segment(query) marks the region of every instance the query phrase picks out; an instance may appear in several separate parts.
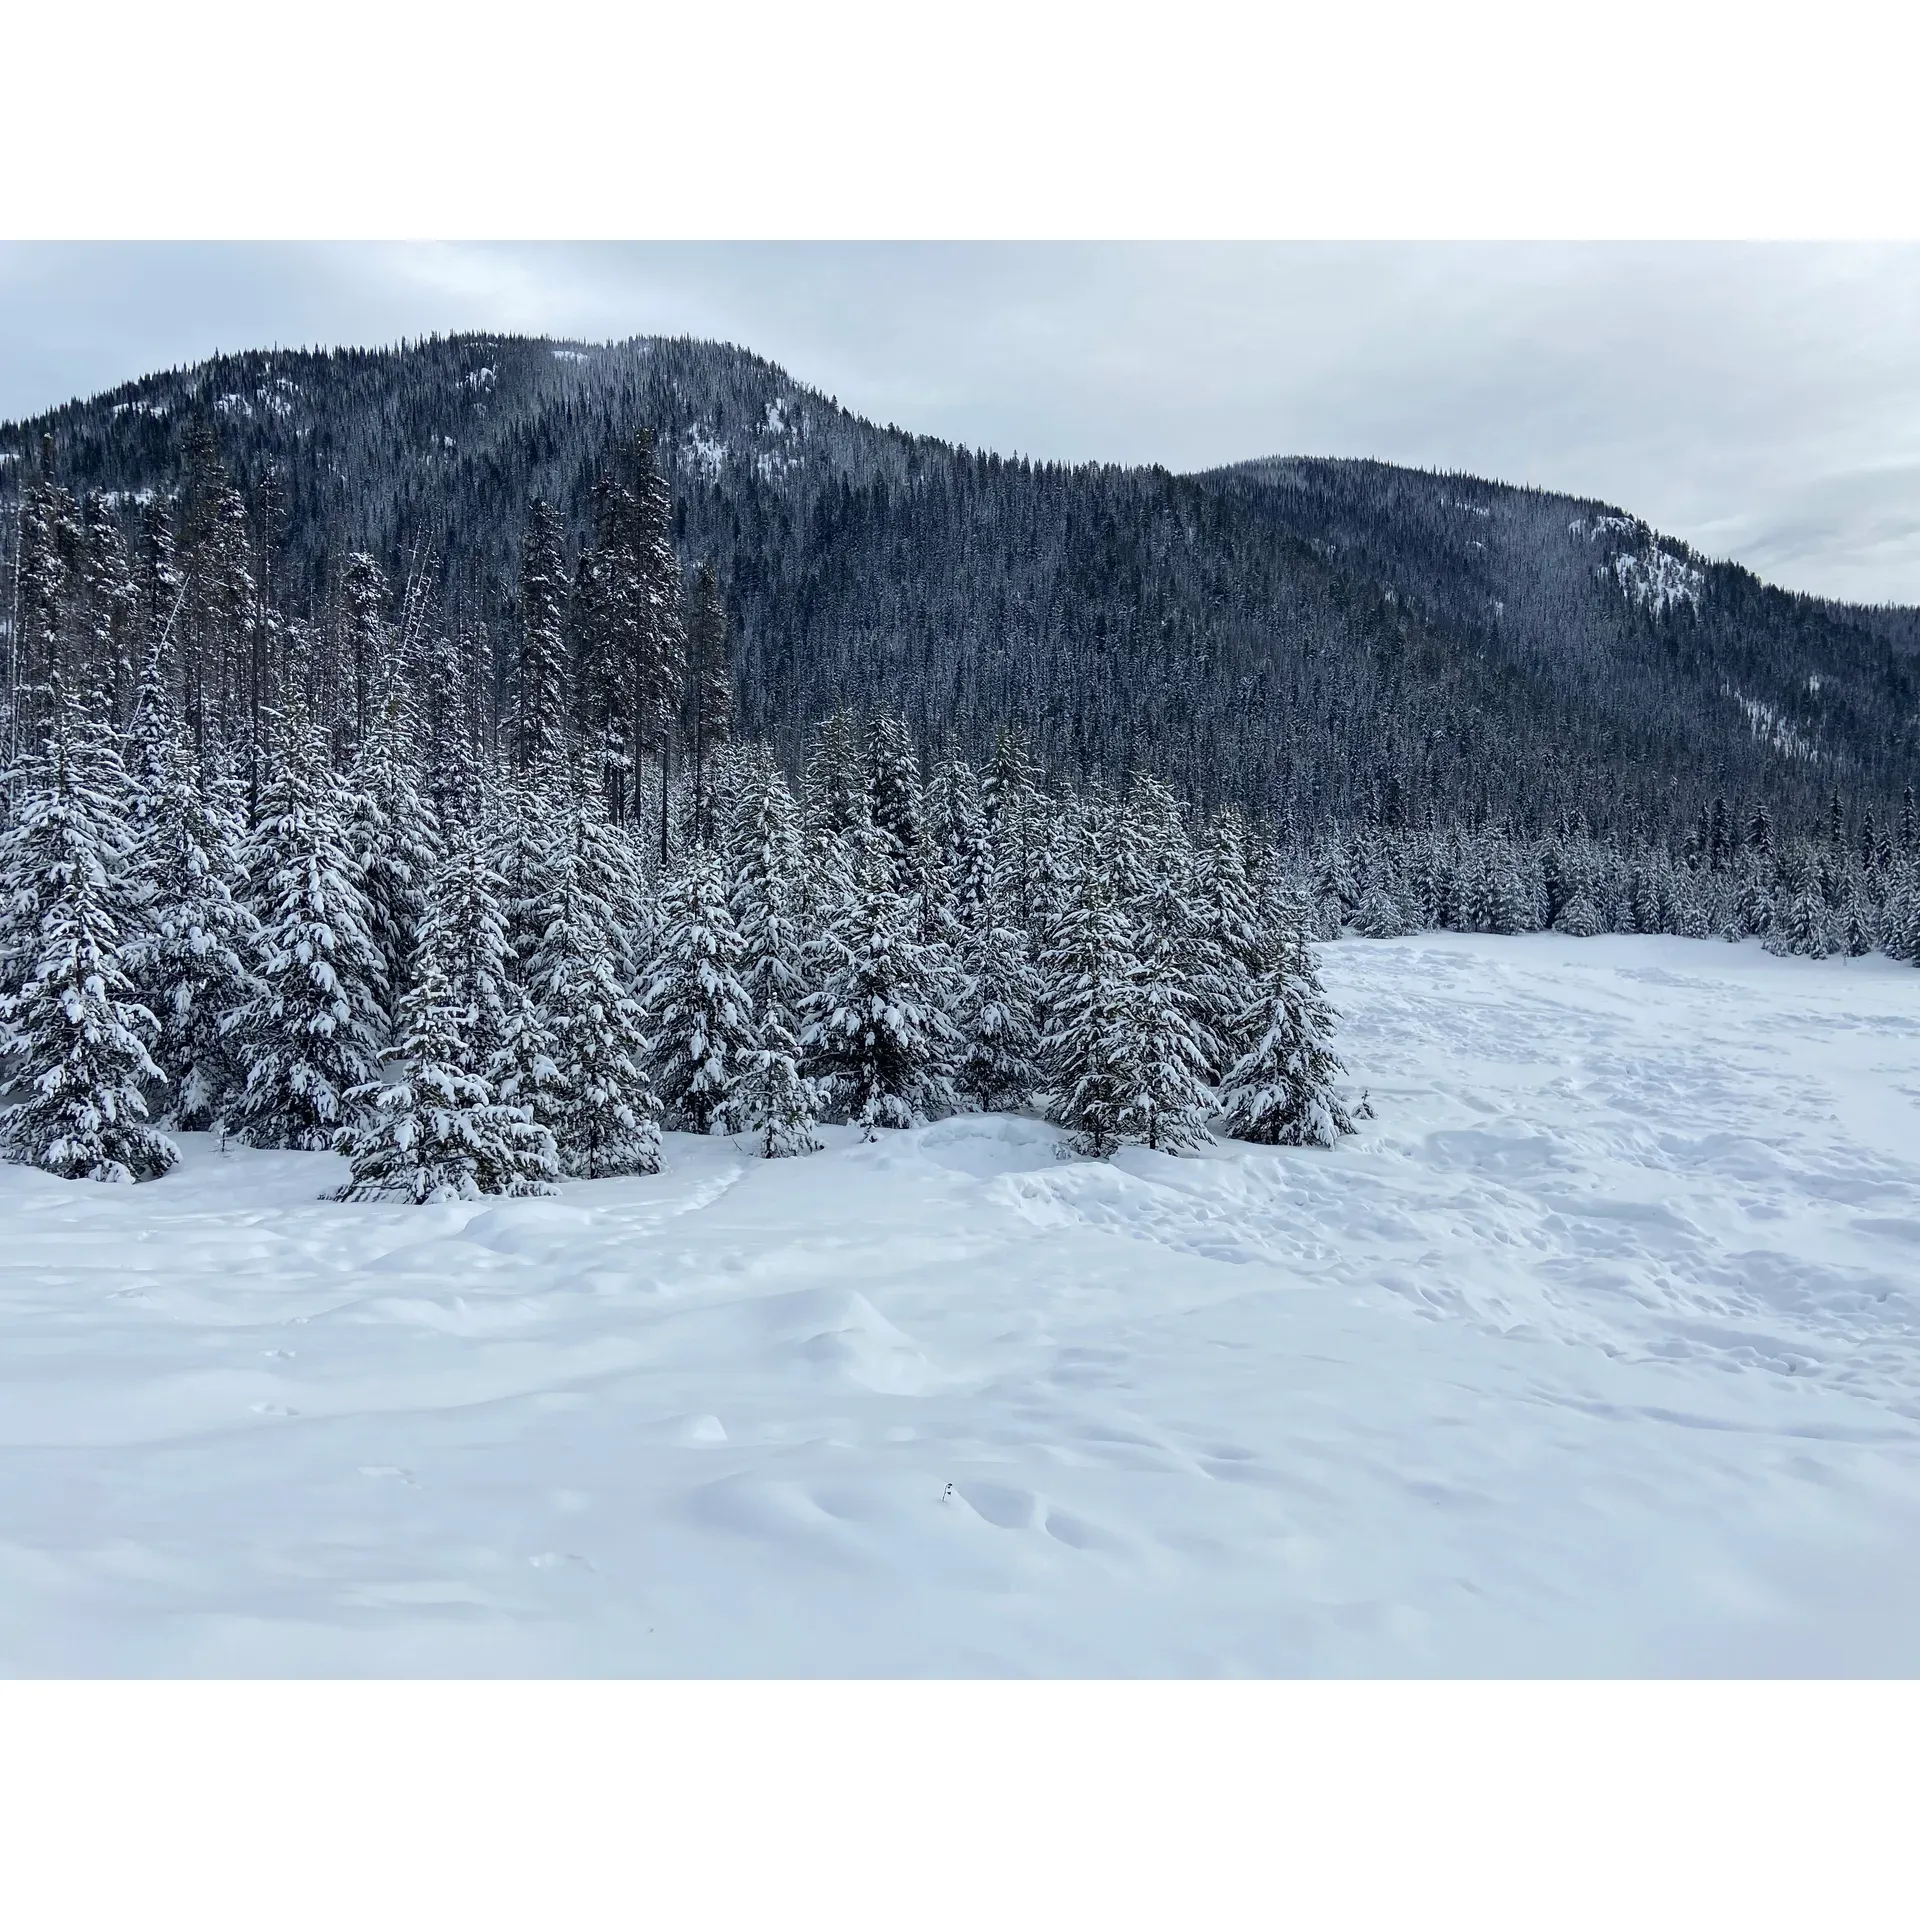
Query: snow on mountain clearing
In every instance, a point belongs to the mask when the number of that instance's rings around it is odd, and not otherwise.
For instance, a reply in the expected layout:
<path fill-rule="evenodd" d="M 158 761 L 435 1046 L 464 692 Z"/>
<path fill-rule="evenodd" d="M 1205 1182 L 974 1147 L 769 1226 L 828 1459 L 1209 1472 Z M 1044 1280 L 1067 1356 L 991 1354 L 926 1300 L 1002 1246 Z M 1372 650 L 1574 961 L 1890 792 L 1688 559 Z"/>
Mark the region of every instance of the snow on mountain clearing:
<path fill-rule="evenodd" d="M 1820 964 L 1671 938 L 1433 936 L 1322 948 L 1347 1060 L 1379 1116 L 1336 1153 L 1223 1146 L 1200 1158 L 1062 1162 L 1040 1121 L 976 1115 L 795 1161 L 752 1161 L 731 1141 L 670 1136 L 663 1176 L 567 1185 L 557 1198 L 408 1209 L 322 1202 L 338 1161 L 182 1139 L 183 1164 L 155 1185 L 111 1190 L 0 1166 L 0 1671 L 12 1674 L 1915 1674 L 1920 1656 L 1920 975 L 1881 958 Z"/>

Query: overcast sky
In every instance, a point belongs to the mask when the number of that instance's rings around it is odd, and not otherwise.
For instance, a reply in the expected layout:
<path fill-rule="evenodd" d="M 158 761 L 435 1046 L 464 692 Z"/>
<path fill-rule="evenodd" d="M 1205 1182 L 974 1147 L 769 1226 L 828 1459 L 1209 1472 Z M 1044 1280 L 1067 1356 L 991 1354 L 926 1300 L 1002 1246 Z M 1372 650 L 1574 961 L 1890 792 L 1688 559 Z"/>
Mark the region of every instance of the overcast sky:
<path fill-rule="evenodd" d="M 265 345 L 376 344 L 438 330 L 525 330 L 600 339 L 667 331 L 748 345 L 868 417 L 1004 452 L 1197 468 L 1274 452 L 1366 455 L 1596 495 L 1782 584 L 1855 599 L 1920 602 L 1920 248 L 1768 245 L 757 245 L 0 245 L 0 418 L 14 418 L 216 350 Z"/>

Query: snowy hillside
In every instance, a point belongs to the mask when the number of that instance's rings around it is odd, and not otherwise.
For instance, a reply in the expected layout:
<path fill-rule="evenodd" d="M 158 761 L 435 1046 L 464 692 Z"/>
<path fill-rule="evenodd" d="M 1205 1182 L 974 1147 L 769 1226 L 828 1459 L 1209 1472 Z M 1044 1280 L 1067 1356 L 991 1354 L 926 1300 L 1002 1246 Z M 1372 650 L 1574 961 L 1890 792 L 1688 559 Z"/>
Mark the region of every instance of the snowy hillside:
<path fill-rule="evenodd" d="M 181 1137 L 182 1166 L 152 1186 L 105 1188 L 0 1165 L 0 1671 L 13 1674 L 1920 1674 L 1920 976 L 1883 958 L 1816 964 L 1698 939 L 1431 936 L 1323 948 L 1346 1059 L 1379 1115 L 1336 1152 L 1223 1146 L 1200 1157 L 1061 1162 L 1042 1122 L 975 1115 L 798 1160 L 753 1161 L 730 1140 L 668 1136 L 663 1176 L 566 1184 L 557 1197 L 414 1208 L 337 1206 L 316 1198 L 341 1163 Z"/>

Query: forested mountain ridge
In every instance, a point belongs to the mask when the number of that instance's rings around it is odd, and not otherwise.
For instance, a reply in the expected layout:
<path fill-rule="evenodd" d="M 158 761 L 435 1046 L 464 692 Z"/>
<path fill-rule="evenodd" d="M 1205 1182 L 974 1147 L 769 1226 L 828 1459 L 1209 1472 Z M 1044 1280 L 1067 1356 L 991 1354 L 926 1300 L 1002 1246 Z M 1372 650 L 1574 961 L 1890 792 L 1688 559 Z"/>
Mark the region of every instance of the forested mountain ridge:
<path fill-rule="evenodd" d="M 1377 583 L 1431 626 L 1541 678 L 1563 700 L 1586 704 L 1627 742 L 1659 732 L 1680 761 L 1721 753 L 1731 710 L 1758 742 L 1784 758 L 1858 769 L 1852 779 L 1879 788 L 1906 782 L 1920 746 L 1920 608 L 1857 608 L 1768 586 L 1736 563 L 1715 562 L 1601 501 L 1367 461 L 1281 457 L 1229 467 L 1205 478 L 1274 494 L 1288 527 L 1346 570 Z"/>
<path fill-rule="evenodd" d="M 1028 463 L 869 424 L 741 349 L 676 339 L 607 346 L 469 335 L 383 351 L 250 352 L 155 376 L 0 431 L 0 508 L 11 539 L 16 499 L 50 452 L 52 480 L 127 520 L 142 493 L 178 494 L 187 538 L 196 430 L 246 501 L 258 571 L 284 614 L 319 627 L 342 618 L 345 557 L 364 551 L 398 582 L 432 561 L 439 618 L 485 625 L 498 713 L 514 656 L 523 537 L 534 496 L 554 503 L 570 554 L 587 542 L 597 476 L 637 428 L 654 432 L 681 562 L 713 562 L 732 615 L 737 726 L 795 761 L 810 727 L 839 707 L 898 709 L 929 742 L 951 728 L 978 755 L 1007 719 L 1025 724 L 1042 759 L 1069 778 L 1153 771 L 1200 802 L 1237 801 L 1300 820 L 1469 821 L 1501 816 L 1537 828 L 1571 812 L 1624 832 L 1675 832 L 1718 797 L 1811 824 L 1833 787 L 1886 815 L 1920 762 L 1920 615 L 1841 606 L 1767 588 L 1739 567 L 1710 563 L 1603 503 L 1360 462 L 1280 459 L 1205 474 Z"/>

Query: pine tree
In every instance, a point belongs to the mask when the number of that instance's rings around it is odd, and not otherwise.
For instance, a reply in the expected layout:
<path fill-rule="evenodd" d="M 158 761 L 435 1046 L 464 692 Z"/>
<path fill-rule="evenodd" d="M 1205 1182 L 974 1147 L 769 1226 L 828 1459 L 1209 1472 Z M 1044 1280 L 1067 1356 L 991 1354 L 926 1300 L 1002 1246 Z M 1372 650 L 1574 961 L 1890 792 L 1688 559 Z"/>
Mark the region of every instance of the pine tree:
<path fill-rule="evenodd" d="M 1576 889 L 1567 899 L 1554 923 L 1555 930 L 1575 937 L 1586 938 L 1607 931 L 1588 893 L 1583 889 Z"/>
<path fill-rule="evenodd" d="M 468 1027 L 441 964 L 441 938 L 433 937 L 422 949 L 417 979 L 403 1003 L 399 1037 L 380 1057 L 396 1074 L 352 1090 L 360 1120 L 340 1145 L 352 1158 L 351 1178 L 330 1197 L 344 1201 L 397 1201 L 411 1204 L 548 1193 L 559 1172 L 553 1135 L 522 1107 L 501 1101 L 486 1078 L 469 1067 Z"/>
<path fill-rule="evenodd" d="M 1836 951 L 1838 944 L 1830 912 L 1815 881 L 1809 876 L 1791 891 L 1783 909 L 1775 913 L 1764 941 L 1767 950 L 1776 954 L 1819 959 Z"/>
<path fill-rule="evenodd" d="M 920 786 L 916 753 L 904 725 L 894 713 L 877 713 L 868 721 L 863 746 L 866 795 L 865 818 L 893 869 L 892 886 L 904 890 L 916 861 L 922 839 Z"/>
<path fill-rule="evenodd" d="M 381 697 L 369 717 L 349 775 L 349 837 L 357 881 L 367 903 L 367 928 L 382 958 L 381 1012 L 391 1024 L 410 985 L 428 879 L 437 855 L 437 828 L 422 791 L 411 704 L 396 685 Z"/>
<path fill-rule="evenodd" d="M 1467 923 L 1474 931 L 1511 936 L 1526 929 L 1531 918 L 1510 845 L 1503 837 L 1486 842 L 1479 851 L 1468 892 L 1466 915 Z"/>
<path fill-rule="evenodd" d="M 572 1176 L 589 1178 L 658 1172 L 660 1165 L 659 1105 L 645 1074 L 646 1038 L 640 1009 L 629 991 L 609 934 L 610 905 L 596 893 L 590 845 L 594 824 L 585 808 L 576 815 L 572 841 L 555 862 L 553 889 L 544 902 L 548 922 L 531 966 L 530 992 L 551 1047 L 554 1072 L 546 1088 L 562 1168 Z"/>
<path fill-rule="evenodd" d="M 1247 823 L 1237 810 L 1227 809 L 1215 817 L 1200 848 L 1195 875 L 1199 898 L 1195 915 L 1199 969 L 1193 983 L 1198 997 L 1209 1073 L 1216 1075 L 1249 1043 L 1254 983 L 1261 969 L 1266 937 L 1254 875 L 1254 860 Z"/>
<path fill-rule="evenodd" d="M 104 495 L 95 490 L 83 500 L 73 609 L 75 669 L 93 676 L 88 683 L 99 689 L 110 724 L 123 728 L 131 713 L 138 652 L 138 600 L 127 549 L 114 510 Z"/>
<path fill-rule="evenodd" d="M 685 675 L 685 640 L 679 608 L 682 581 L 671 543 L 672 505 L 654 459 L 654 437 L 643 430 L 619 454 L 594 487 L 594 539 L 578 570 L 574 595 L 576 707 L 581 740 L 594 753 L 609 818 L 620 823 L 636 815 L 643 761 L 654 760 L 662 804 L 660 858 L 667 861 L 668 756 Z"/>
<path fill-rule="evenodd" d="M 154 1052 L 172 1091 L 167 1120 L 182 1130 L 206 1130 L 245 1077 L 245 1065 L 234 1057 L 228 1023 L 243 1009 L 252 990 L 247 963 L 260 944 L 261 928 L 246 904 L 242 825 L 217 788 L 210 792 L 199 776 L 184 736 L 146 746 L 146 756 L 159 758 L 156 784 L 135 844 L 132 866 L 140 881 L 141 923 L 126 945 L 127 973 L 143 1002 L 158 1017 Z"/>
<path fill-rule="evenodd" d="M 757 1019 L 773 1005 L 792 1011 L 808 989 L 802 959 L 805 936 L 799 918 L 801 843 L 799 822 L 792 796 L 770 755 L 761 755 L 744 783 L 729 822 L 727 835 L 728 905 L 740 942 L 740 975 Z"/>
<path fill-rule="evenodd" d="M 567 1121 L 569 1095 L 557 1061 L 558 1045 L 529 989 L 509 982 L 501 1040 L 484 1069 L 503 1103 L 523 1111 L 532 1123 L 546 1128 L 556 1142 Z"/>
<path fill-rule="evenodd" d="M 252 993 L 224 1024 L 224 1032 L 248 1074 L 232 1105 L 238 1131 L 254 1146 L 324 1151 L 351 1119 L 351 1090 L 373 1079 L 382 1036 L 379 997 L 385 965 L 368 929 L 369 912 L 349 838 L 345 795 L 330 769 L 319 729 L 298 711 L 288 718 L 247 851 L 248 902 L 260 926 Z"/>
<path fill-rule="evenodd" d="M 1000 884 L 982 805 L 979 780 L 972 767 L 951 744 L 928 784 L 925 799 L 930 854 L 939 861 L 944 899 L 958 927 L 973 928 L 996 911 L 990 896 Z"/>
<path fill-rule="evenodd" d="M 776 1000 L 759 1015 L 752 1044 L 742 1057 L 730 1104 L 730 1117 L 736 1130 L 758 1140 L 762 1158 L 795 1157 L 819 1149 L 814 1127 L 820 1104 L 817 1089 L 802 1073 L 800 1047 L 787 1009 Z"/>
<path fill-rule="evenodd" d="M 1050 1119 L 1068 1131 L 1074 1151 L 1101 1158 L 1123 1143 L 1132 1083 L 1128 1013 L 1135 973 L 1130 928 L 1114 899 L 1110 876 L 1096 843 L 1085 845 L 1073 901 L 1060 918 L 1053 944 L 1054 977 L 1050 986 L 1043 1046 Z"/>
<path fill-rule="evenodd" d="M 0 1092 L 0 1154 L 66 1178 L 115 1183 L 153 1179 L 173 1165 L 176 1151 L 148 1122 L 144 1087 L 164 1079 L 148 1049 L 156 1024 L 122 972 L 113 906 L 116 870 L 124 856 L 119 763 L 104 728 L 88 716 L 54 671 L 48 687 L 49 734 L 33 762 L 0 851 L 9 910 L 9 944 L 18 981 L 0 1004 L 6 1034 Z"/>
<path fill-rule="evenodd" d="M 997 732 L 994 750 L 980 783 L 982 820 L 991 850 L 994 869 L 1006 892 L 1012 923 L 1023 927 L 1031 925 L 1038 817 L 1041 813 L 1034 766 L 1017 734 L 1003 724 Z"/>
<path fill-rule="evenodd" d="M 1370 939 L 1386 939 L 1398 937 L 1408 930 L 1405 918 L 1395 900 L 1378 878 L 1371 878 L 1356 908 L 1353 924 L 1354 931 L 1362 937 Z"/>
<path fill-rule="evenodd" d="M 68 687 L 84 684 L 74 677 L 74 664 L 65 658 L 70 606 L 77 590 L 81 536 L 81 519 L 70 491 L 54 482 L 52 436 L 42 440 L 39 478 L 21 490 L 13 586 L 10 711 L 16 751 L 32 751 L 55 718 L 51 689 L 65 667 Z"/>
<path fill-rule="evenodd" d="M 1893 905 L 1889 913 L 1890 930 L 1887 944 L 1890 956 L 1920 967 L 1920 882 L 1909 882 L 1905 891 Z"/>
<path fill-rule="evenodd" d="M 704 1134 L 730 1122 L 733 1097 L 744 1059 L 756 1046 L 754 1009 L 740 977 L 741 946 L 725 901 L 719 861 L 705 849 L 693 851 L 662 895 L 662 939 L 642 1006 L 652 1032 L 648 1064 L 669 1127 Z"/>
<path fill-rule="evenodd" d="M 1858 888 L 1849 884 L 1837 919 L 1836 938 L 1839 950 L 1854 958 L 1862 957 L 1875 950 L 1877 944 L 1874 914 Z"/>
<path fill-rule="evenodd" d="M 386 580 L 374 558 L 358 550 L 347 555 L 339 581 L 338 646 L 344 685 L 340 687 L 337 717 L 342 723 L 342 750 L 349 756 L 357 755 L 372 731 L 379 708 L 392 639 L 382 611 L 389 591 Z"/>
<path fill-rule="evenodd" d="M 1259 1039 L 1227 1073 L 1221 1089 L 1220 1129 L 1233 1137 L 1262 1144 L 1332 1147 L 1341 1136 L 1356 1132 L 1355 1116 L 1333 1089 L 1343 1069 L 1330 1044 L 1336 1017 L 1321 988 L 1310 949 L 1297 926 L 1282 940 L 1280 952 L 1263 983 L 1264 1015 Z"/>
<path fill-rule="evenodd" d="M 733 713 L 732 671 L 728 612 L 711 562 L 703 562 L 695 575 L 691 613 L 685 628 L 688 659 L 689 728 L 692 750 L 694 793 L 694 835 L 705 846 L 713 833 L 712 770 L 714 760 L 731 737 Z"/>
<path fill-rule="evenodd" d="M 502 878 L 485 859 L 484 829 L 477 821 L 458 822 L 429 886 L 420 942 L 437 950 L 462 1048 L 461 1063 L 476 1073 L 490 1073 L 490 1064 L 506 1043 L 508 1025 L 518 1003 L 509 976 L 511 961 Z"/>
<path fill-rule="evenodd" d="M 531 503 L 523 544 L 518 596 L 518 649 L 514 664 L 512 737 L 515 771 L 524 779 L 552 778 L 566 764 L 570 694 L 566 628 L 567 581 L 563 531 L 558 514 L 543 498 Z"/>
<path fill-rule="evenodd" d="M 832 1111 L 872 1138 L 876 1128 L 910 1128 L 952 1111 L 955 1099 L 947 1071 L 955 1039 L 937 998 L 927 956 L 914 937 L 902 900 L 889 883 L 890 863 L 883 847 L 867 848 L 829 937 L 833 964 L 822 969 L 822 984 L 806 1001 L 802 1046 L 810 1075 L 826 1084 Z"/>
<path fill-rule="evenodd" d="M 1186 988 L 1177 944 L 1163 933 L 1151 930 L 1123 1007 L 1126 1098 L 1120 1115 L 1120 1129 L 1153 1150 L 1173 1153 L 1207 1144 L 1206 1118 L 1212 1104 L 1207 1085 L 1209 1036 L 1195 996 Z"/>
<path fill-rule="evenodd" d="M 1026 1106 L 1038 1086 L 1039 1038 L 1034 1015 L 1031 971 L 1024 937 L 1017 928 L 987 922 L 970 933 L 965 951 L 957 1023 L 961 1052 L 955 1084 L 960 1097 L 987 1112 L 1016 1111 Z"/>
<path fill-rule="evenodd" d="M 487 846 L 489 866 L 500 875 L 507 947 L 506 977 L 518 984 L 526 983 L 546 924 L 545 903 L 555 884 L 555 858 L 565 839 L 560 813 L 538 783 L 518 779 L 505 794 L 498 817 L 491 823 Z"/>
<path fill-rule="evenodd" d="M 831 716 L 818 727 L 802 775 L 801 808 L 804 831 L 810 836 L 844 833 L 869 815 L 865 773 L 853 716 L 843 711 Z"/>

